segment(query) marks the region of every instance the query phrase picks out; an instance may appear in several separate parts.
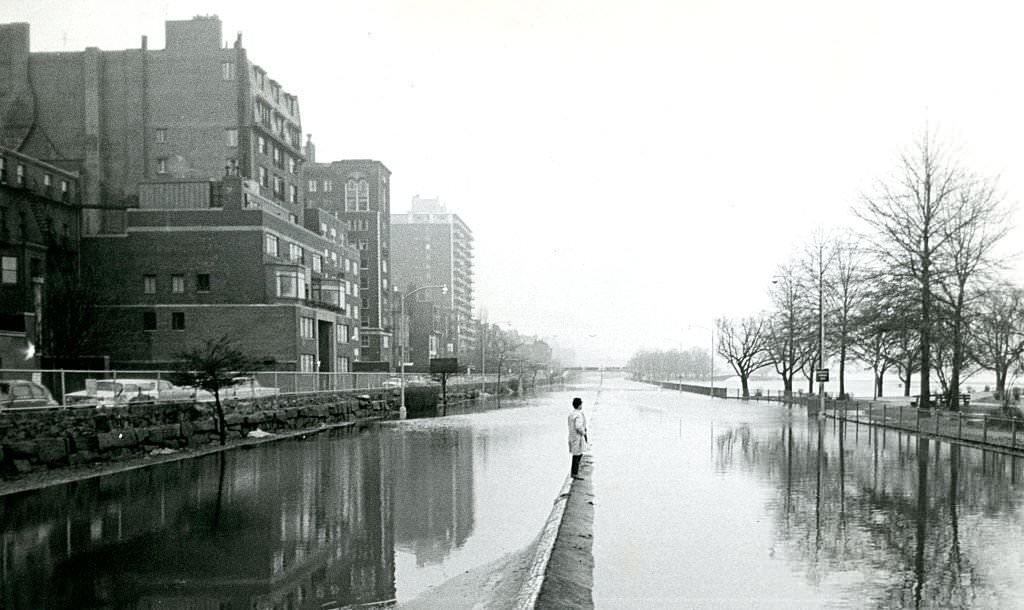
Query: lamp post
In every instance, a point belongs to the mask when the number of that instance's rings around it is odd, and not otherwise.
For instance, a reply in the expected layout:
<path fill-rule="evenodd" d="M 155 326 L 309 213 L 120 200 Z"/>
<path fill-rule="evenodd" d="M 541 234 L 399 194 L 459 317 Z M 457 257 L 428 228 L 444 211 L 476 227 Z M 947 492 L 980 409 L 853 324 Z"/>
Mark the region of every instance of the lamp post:
<path fill-rule="evenodd" d="M 401 297 L 400 316 L 400 323 L 404 328 L 402 334 L 400 370 L 401 388 L 401 398 L 399 414 L 400 419 L 405 419 L 407 415 L 406 402 L 406 392 L 405 369 L 408 328 L 405 319 L 405 307 L 406 299 L 415 294 L 424 290 L 438 288 L 442 289 L 442 294 L 446 294 L 448 289 L 447 284 L 442 285 L 423 286 L 413 290 Z"/>

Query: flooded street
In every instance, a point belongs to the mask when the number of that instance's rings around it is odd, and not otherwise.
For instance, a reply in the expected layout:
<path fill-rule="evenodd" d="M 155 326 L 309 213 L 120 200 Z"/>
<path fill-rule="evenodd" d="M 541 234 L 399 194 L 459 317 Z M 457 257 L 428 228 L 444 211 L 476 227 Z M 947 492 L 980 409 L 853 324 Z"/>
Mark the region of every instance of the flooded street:
<path fill-rule="evenodd" d="M 582 395 L 590 422 L 595 468 L 594 597 L 597 607 L 1020 607 L 1024 600 L 1019 574 L 1024 566 L 1021 461 L 906 435 L 807 419 L 800 411 L 657 390 L 608 377 L 588 386 L 505 403 L 502 409 L 366 426 L 142 469 L 4 498 L 1 595 L 3 608 L 129 607 L 134 608 L 321 608 L 408 601 L 453 578 L 529 546 L 540 531 L 566 474 L 565 419 L 572 395 Z"/>
<path fill-rule="evenodd" d="M 762 404 L 717 400 L 665 391 L 638 391 L 635 385 L 617 380 L 618 391 L 606 387 L 591 414 L 595 445 L 597 510 L 595 520 L 595 600 L 597 607 L 1024 607 L 1021 503 L 1024 498 L 1022 460 L 893 432 L 849 425 L 843 435 L 833 420 L 809 419 L 800 411 Z"/>

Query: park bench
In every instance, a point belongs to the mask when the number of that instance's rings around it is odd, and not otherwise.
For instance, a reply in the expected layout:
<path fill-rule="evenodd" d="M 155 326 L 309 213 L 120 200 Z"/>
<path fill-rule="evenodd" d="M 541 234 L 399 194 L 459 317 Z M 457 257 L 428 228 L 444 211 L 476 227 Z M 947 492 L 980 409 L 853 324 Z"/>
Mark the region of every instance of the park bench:
<path fill-rule="evenodd" d="M 935 408 L 947 404 L 947 395 L 935 393 L 927 396 L 926 404 L 922 404 L 921 395 L 916 395 L 912 396 L 911 407 L 917 408 L 919 405 L 925 408 Z M 968 406 L 970 402 L 970 394 L 961 393 L 959 396 L 959 406 L 964 407 Z"/>

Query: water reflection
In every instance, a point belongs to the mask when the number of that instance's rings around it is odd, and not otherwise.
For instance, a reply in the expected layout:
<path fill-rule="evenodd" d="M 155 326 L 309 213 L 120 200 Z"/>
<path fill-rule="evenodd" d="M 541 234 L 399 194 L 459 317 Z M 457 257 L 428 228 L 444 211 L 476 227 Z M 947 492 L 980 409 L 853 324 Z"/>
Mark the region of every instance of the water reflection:
<path fill-rule="evenodd" d="M 776 486 L 770 505 L 776 541 L 774 554 L 788 560 L 816 588 L 841 592 L 836 598 L 865 607 L 956 607 L 985 606 L 1020 607 L 1024 600 L 1014 573 L 1005 571 L 1007 560 L 1019 562 L 1020 555 L 1011 540 L 1019 540 L 1021 516 L 1018 459 L 1007 455 L 994 454 L 897 432 L 813 419 L 806 423 L 790 420 L 774 434 L 755 434 L 745 425 L 720 431 L 715 438 L 715 469 L 752 471 Z"/>
<path fill-rule="evenodd" d="M 470 429 L 442 427 L 421 429 L 405 428 L 397 432 L 392 463 L 393 479 L 395 483 L 395 543 L 398 548 L 413 553 L 418 566 L 440 563 L 455 549 L 463 546 L 473 531 L 474 523 L 473 464 L 474 451 L 473 436 Z"/>
<path fill-rule="evenodd" d="M 5 608 L 129 607 L 194 608 L 272 608 L 325 607 L 390 600 L 395 598 L 391 483 L 381 465 L 390 462 L 379 434 L 352 432 L 344 443 L 326 437 L 232 452 L 99 478 L 10 498 L 3 502 L 2 574 L 0 594 Z"/>

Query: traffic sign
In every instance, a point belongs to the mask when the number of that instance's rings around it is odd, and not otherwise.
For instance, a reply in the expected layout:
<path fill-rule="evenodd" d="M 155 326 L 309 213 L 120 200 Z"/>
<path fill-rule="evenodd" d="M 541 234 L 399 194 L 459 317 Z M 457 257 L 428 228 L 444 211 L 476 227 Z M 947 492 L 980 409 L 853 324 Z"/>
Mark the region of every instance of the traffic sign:
<path fill-rule="evenodd" d="M 821 383 L 829 381 L 829 369 L 817 369 L 815 372 L 815 381 Z"/>

